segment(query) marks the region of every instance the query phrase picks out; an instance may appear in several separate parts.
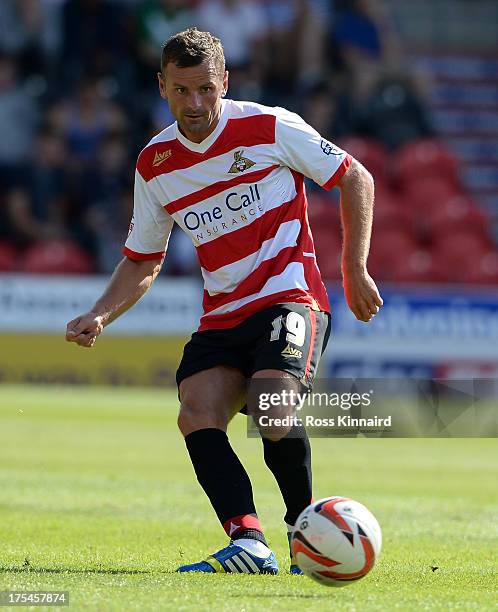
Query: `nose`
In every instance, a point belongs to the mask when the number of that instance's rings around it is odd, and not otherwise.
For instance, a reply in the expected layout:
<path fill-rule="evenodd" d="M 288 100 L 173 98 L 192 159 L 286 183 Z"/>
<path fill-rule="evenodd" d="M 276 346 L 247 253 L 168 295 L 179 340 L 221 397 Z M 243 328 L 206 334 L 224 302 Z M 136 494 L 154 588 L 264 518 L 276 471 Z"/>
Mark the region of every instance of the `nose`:
<path fill-rule="evenodd" d="M 201 96 L 198 91 L 197 93 L 196 91 L 190 93 L 189 100 L 189 106 L 192 110 L 196 111 L 200 109 L 202 106 L 202 100 Z"/>

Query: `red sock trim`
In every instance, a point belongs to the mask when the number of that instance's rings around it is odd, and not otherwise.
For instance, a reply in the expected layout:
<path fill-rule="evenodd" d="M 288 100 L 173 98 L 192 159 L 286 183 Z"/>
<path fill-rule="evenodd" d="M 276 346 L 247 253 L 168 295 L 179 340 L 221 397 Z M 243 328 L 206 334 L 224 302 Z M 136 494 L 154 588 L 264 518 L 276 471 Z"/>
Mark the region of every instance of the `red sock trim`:
<path fill-rule="evenodd" d="M 248 514 L 246 515 L 242 515 L 230 518 L 222 525 L 225 531 L 229 537 L 232 537 L 242 530 L 245 529 L 255 529 L 259 531 L 263 532 L 261 525 L 257 517 Z"/>

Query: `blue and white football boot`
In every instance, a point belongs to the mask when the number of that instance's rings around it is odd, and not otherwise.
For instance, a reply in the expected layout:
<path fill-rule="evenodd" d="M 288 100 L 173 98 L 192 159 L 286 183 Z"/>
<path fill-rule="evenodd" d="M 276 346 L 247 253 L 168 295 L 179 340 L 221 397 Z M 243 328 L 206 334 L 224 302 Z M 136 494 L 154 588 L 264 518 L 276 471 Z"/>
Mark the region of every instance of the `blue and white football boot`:
<path fill-rule="evenodd" d="M 204 560 L 196 563 L 180 566 L 176 571 L 181 573 L 185 572 L 228 573 L 271 574 L 278 574 L 278 565 L 277 560 L 273 552 L 266 546 L 262 543 L 254 540 L 244 538 L 235 541 L 231 541 L 228 546 L 211 555 Z"/>
<path fill-rule="evenodd" d="M 291 526 L 288 526 L 287 536 L 288 538 L 290 558 L 290 567 L 289 572 L 290 574 L 299 575 L 304 575 L 304 573 L 298 566 L 293 554 L 291 546 L 291 541 L 292 531 L 288 529 Z"/>

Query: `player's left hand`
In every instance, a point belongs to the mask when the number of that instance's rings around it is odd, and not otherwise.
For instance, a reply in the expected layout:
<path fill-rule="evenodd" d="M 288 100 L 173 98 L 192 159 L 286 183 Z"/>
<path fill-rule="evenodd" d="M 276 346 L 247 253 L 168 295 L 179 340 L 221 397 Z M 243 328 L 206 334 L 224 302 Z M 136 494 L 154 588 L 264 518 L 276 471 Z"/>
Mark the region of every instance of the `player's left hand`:
<path fill-rule="evenodd" d="M 376 285 L 366 269 L 358 271 L 343 270 L 343 281 L 346 300 L 350 309 L 358 320 L 368 322 L 378 313 L 380 308 L 384 304 Z"/>

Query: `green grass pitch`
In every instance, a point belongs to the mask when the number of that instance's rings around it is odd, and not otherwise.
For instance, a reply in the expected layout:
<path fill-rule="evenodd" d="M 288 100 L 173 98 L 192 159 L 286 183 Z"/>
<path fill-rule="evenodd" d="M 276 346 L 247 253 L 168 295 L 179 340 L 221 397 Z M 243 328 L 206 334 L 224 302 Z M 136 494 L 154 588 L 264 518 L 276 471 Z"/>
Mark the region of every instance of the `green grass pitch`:
<path fill-rule="evenodd" d="M 421 439 L 384 440 L 368 439 L 313 439 L 314 489 L 316 498 L 332 495 L 350 496 L 366 504 L 376 514 L 383 529 L 384 543 L 380 562 L 365 579 L 342 589 L 324 588 L 308 579 L 287 574 L 288 559 L 282 518 L 284 511 L 278 489 L 263 462 L 260 440 L 246 438 L 244 417 L 237 417 L 231 426 L 232 441 L 251 476 L 260 517 L 283 570 L 280 576 L 222 575 L 178 575 L 173 572 L 179 563 L 197 561 L 226 543 L 226 539 L 196 481 L 176 424 L 177 401 L 174 392 L 140 389 L 0 387 L 0 590 L 70 590 L 71 610 L 287 610 L 359 610 L 479 610 L 496 609 L 497 500 L 497 444 L 495 440 Z"/>

